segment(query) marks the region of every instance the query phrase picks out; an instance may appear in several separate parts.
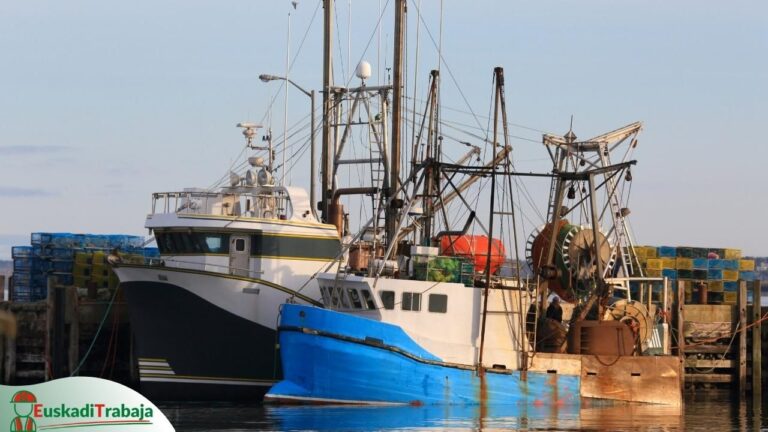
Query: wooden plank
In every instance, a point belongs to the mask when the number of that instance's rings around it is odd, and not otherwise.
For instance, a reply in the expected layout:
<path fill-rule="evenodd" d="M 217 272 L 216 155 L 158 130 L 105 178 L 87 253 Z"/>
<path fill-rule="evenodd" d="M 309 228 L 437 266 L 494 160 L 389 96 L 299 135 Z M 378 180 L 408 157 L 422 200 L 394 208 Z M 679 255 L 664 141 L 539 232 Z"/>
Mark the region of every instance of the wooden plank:
<path fill-rule="evenodd" d="M 686 374 L 685 381 L 691 383 L 731 383 L 733 380 L 733 374 Z"/>
<path fill-rule="evenodd" d="M 17 363 L 45 363 L 45 357 L 43 354 L 23 353 L 17 353 L 16 359 Z"/>
<path fill-rule="evenodd" d="M 556 371 L 557 374 L 564 375 L 573 375 L 577 376 L 581 374 L 581 356 L 573 354 L 545 353 L 540 353 L 536 352 L 531 358 L 530 371 L 541 372 Z"/>
<path fill-rule="evenodd" d="M 25 370 L 16 372 L 16 379 L 29 379 L 44 380 L 46 373 L 42 370 L 36 369 L 34 370 Z"/>
<path fill-rule="evenodd" d="M 582 360 L 581 387 L 581 397 L 587 397 L 635 402 L 654 403 L 675 406 L 682 406 L 682 397 L 681 376 L 683 372 L 682 361 L 678 356 L 605 356 L 583 355 Z"/>
<path fill-rule="evenodd" d="M 685 367 L 696 368 L 734 368 L 738 366 L 738 362 L 736 360 L 732 360 L 728 359 L 722 360 L 698 359 L 694 357 L 690 357 L 685 359 Z"/>
<path fill-rule="evenodd" d="M 733 305 L 686 305 L 686 321 L 693 322 L 727 322 L 731 323 L 735 322 L 738 316 L 738 313 Z"/>
<path fill-rule="evenodd" d="M 686 354 L 722 354 L 732 352 L 737 352 L 735 344 L 730 346 L 726 344 L 703 344 L 701 345 L 688 345 L 686 350 Z"/>
<path fill-rule="evenodd" d="M 688 339 L 691 339 L 693 342 L 705 340 L 710 341 L 714 339 L 732 338 L 733 321 L 721 322 L 714 321 L 710 322 L 696 322 L 689 320 L 684 323 L 683 330 L 683 336 Z"/>
<path fill-rule="evenodd" d="M 753 400 L 760 400 L 762 391 L 762 324 L 756 324 L 751 329 L 752 353 L 752 394 Z M 757 323 L 761 318 L 762 307 L 761 302 L 762 293 L 761 290 L 761 281 L 757 280 L 752 283 L 753 302 L 752 309 L 752 323 Z"/>
<path fill-rule="evenodd" d="M 738 308 L 739 316 L 738 317 L 740 325 L 738 327 L 739 331 L 738 338 L 739 355 L 738 356 L 739 361 L 738 382 L 740 400 L 744 398 L 746 394 L 746 390 L 747 376 L 746 372 L 747 354 L 747 332 L 744 330 L 747 322 L 746 308 L 747 300 L 747 286 L 745 281 L 739 281 Z"/>

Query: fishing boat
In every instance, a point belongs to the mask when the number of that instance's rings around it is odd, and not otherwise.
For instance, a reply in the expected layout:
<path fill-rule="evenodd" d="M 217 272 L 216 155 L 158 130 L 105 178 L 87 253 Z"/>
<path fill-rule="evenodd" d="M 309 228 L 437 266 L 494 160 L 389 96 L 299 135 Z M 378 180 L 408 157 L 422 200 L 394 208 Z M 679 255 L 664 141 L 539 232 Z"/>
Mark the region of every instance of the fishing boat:
<path fill-rule="evenodd" d="M 401 179 L 400 124 L 404 0 L 395 4 L 391 145 L 378 146 L 379 153 L 391 155 L 385 167 L 383 187 L 344 189 L 328 178 L 329 190 L 322 198 L 327 220 L 352 233 L 338 197 L 350 193 L 370 194 L 374 212 L 353 237 L 344 240 L 345 258 L 316 275 L 324 308 L 309 305 L 283 304 L 278 327 L 284 378 L 267 392 L 265 401 L 273 403 L 308 403 L 398 405 L 512 404 L 555 405 L 577 404 L 585 397 L 681 405 L 679 359 L 650 353 L 668 354 L 668 330 L 651 300 L 653 292 L 661 293 L 659 310 L 668 306 L 664 279 L 642 277 L 627 224 L 626 186 L 631 180 L 632 154 L 641 125 L 637 123 L 581 142 L 572 131 L 562 136 L 544 135 L 544 144 L 554 164 L 550 173 L 518 173 L 513 166 L 507 126 L 503 69 L 495 68 L 490 159 L 485 165 L 471 167 L 442 161 L 442 137 L 439 133 L 439 71 L 432 72 L 422 125 L 428 125 L 426 134 L 418 133 L 409 169 Z M 514 187 L 523 176 L 550 180 L 547 220 L 528 240 L 528 259 L 537 276 L 532 281 L 521 278 L 516 215 L 520 202 Z M 569 327 L 543 317 L 550 295 L 556 292 L 575 307 Z M 487 220 L 481 222 L 477 200 L 465 195 L 469 187 L 482 179 L 487 195 Z M 326 94 L 358 100 L 365 87 L 335 91 L 326 80 Z M 330 173 L 344 163 L 343 143 L 323 153 L 333 155 Z M 514 250 L 515 273 L 504 277 L 499 269 L 510 257 L 505 250 Z M 465 218 L 453 217 L 446 212 L 449 201 L 463 204 Z M 620 162 L 611 159 L 621 153 Z"/>
<path fill-rule="evenodd" d="M 280 375 L 276 349 L 276 328 L 280 303 L 293 302 L 306 305 L 321 305 L 317 285 L 301 286 L 313 273 L 335 259 L 340 250 L 339 234 L 334 226 L 318 222 L 304 189 L 276 184 L 272 174 L 273 151 L 269 140 L 267 160 L 255 154 L 266 149 L 252 145 L 258 125 L 239 124 L 254 155 L 249 158 L 244 173 L 229 172 L 226 185 L 217 189 L 187 189 L 177 192 L 161 192 L 152 194 L 152 207 L 144 225 L 153 233 L 161 258 L 142 265 L 114 262 L 114 269 L 128 305 L 141 393 L 153 400 L 212 400 L 259 399 Z"/>

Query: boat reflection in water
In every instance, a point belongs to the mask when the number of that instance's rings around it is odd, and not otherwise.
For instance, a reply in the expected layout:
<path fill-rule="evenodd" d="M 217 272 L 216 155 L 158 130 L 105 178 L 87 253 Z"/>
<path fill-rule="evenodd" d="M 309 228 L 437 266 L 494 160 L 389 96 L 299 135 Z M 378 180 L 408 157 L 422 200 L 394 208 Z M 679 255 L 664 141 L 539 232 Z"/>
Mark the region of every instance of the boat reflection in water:
<path fill-rule="evenodd" d="M 502 405 L 483 407 L 478 405 L 464 406 L 437 405 L 433 406 L 403 406 L 381 407 L 360 406 L 316 407 L 310 406 L 276 407 L 266 406 L 264 415 L 277 430 L 348 430 L 516 430 L 542 429 L 551 430 L 608 430 L 646 428 L 651 427 L 655 430 L 681 430 L 684 425 L 681 408 L 667 406 L 605 402 L 585 399 L 581 405 L 560 406 Z"/>

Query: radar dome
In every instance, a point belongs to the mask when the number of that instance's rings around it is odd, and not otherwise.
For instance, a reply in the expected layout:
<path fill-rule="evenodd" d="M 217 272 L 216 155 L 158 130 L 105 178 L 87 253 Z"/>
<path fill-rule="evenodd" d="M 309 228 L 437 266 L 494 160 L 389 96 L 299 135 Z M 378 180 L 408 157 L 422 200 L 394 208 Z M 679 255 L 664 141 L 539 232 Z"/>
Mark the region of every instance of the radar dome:
<path fill-rule="evenodd" d="M 371 64 L 366 61 L 361 61 L 358 65 L 355 73 L 357 77 L 363 80 L 364 80 L 368 79 L 371 75 Z"/>

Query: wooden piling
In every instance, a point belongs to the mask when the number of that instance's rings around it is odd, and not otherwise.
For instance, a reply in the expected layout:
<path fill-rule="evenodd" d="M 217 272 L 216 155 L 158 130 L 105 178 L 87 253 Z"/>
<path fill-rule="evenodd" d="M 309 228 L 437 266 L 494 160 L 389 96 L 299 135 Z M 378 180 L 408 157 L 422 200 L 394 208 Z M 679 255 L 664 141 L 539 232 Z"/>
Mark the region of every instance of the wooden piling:
<path fill-rule="evenodd" d="M 4 368 L 4 382 L 7 386 L 12 384 L 16 374 L 16 341 L 11 338 L 5 338 L 5 349 Z"/>
<path fill-rule="evenodd" d="M 761 281 L 757 280 L 752 283 L 753 302 L 752 307 L 752 322 L 753 326 L 751 329 L 752 353 L 752 398 L 760 401 L 762 390 L 762 323 L 759 323 L 762 311 L 761 298 L 762 294 L 761 289 Z"/>
<path fill-rule="evenodd" d="M 739 281 L 738 304 L 738 334 L 739 340 L 738 347 L 739 351 L 738 358 L 739 363 L 738 378 L 738 388 L 739 398 L 743 400 L 746 394 L 747 374 L 747 333 L 745 330 L 747 323 L 746 304 L 747 306 L 747 286 L 745 281 Z"/>
<path fill-rule="evenodd" d="M 683 334 L 685 296 L 685 290 L 686 282 L 679 279 L 677 289 L 677 329 L 678 341 L 677 353 L 680 358 L 684 358 L 685 354 L 685 342 Z M 684 381 L 684 371 L 681 375 Z"/>

